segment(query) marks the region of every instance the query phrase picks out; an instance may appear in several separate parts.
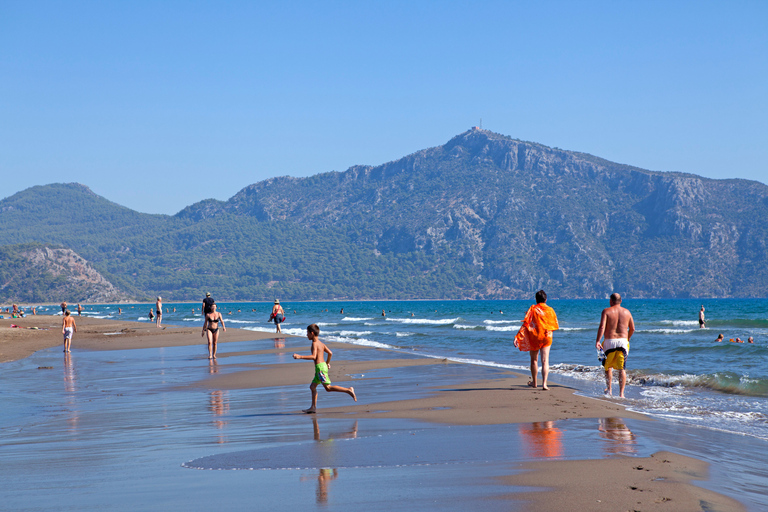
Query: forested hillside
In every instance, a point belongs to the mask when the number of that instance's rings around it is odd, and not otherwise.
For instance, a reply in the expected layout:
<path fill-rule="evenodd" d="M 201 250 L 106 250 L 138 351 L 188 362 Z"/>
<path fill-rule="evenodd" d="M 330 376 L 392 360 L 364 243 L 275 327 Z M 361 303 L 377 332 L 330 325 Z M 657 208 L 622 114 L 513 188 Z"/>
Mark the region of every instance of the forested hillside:
<path fill-rule="evenodd" d="M 360 166 L 305 178 L 278 177 L 248 186 L 228 201 L 207 200 L 184 209 L 175 216 L 141 214 L 103 199 L 81 184 L 62 184 L 34 187 L 0 201 L 0 244 L 59 244 L 78 253 L 119 289 L 139 299 L 161 294 L 171 300 L 198 299 L 206 289 L 230 300 L 357 298 L 524 298 L 540 287 L 556 297 L 603 297 L 615 290 L 634 297 L 727 297 L 768 296 L 768 186 L 745 180 L 711 180 L 688 174 L 654 172 L 614 163 L 586 154 L 555 149 L 481 130 L 470 130 L 441 145 L 377 167 Z"/>

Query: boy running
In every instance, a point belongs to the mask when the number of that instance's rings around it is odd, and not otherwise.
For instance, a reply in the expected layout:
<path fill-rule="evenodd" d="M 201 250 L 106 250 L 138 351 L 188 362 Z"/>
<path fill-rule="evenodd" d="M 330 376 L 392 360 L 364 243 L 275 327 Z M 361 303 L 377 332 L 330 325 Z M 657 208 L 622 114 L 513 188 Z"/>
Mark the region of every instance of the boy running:
<path fill-rule="evenodd" d="M 73 333 L 77 331 L 76 324 L 74 318 L 70 316 L 71 314 L 69 310 L 65 310 L 64 315 L 62 327 L 62 333 L 64 336 L 64 352 L 69 354 L 70 350 Z"/>
<path fill-rule="evenodd" d="M 310 386 L 312 401 L 310 408 L 302 411 L 309 414 L 316 413 L 317 399 L 318 395 L 317 388 L 318 384 L 322 384 L 326 391 L 333 392 L 343 392 L 349 394 L 356 402 L 357 400 L 353 387 L 347 388 L 335 385 L 331 385 L 331 381 L 328 375 L 332 355 L 332 351 L 323 343 L 319 339 L 320 327 L 316 324 L 312 324 L 307 327 L 307 337 L 311 342 L 311 355 L 305 356 L 294 353 L 292 358 L 296 359 L 313 360 L 315 363 L 315 376 Z M 328 356 L 327 362 L 323 359 L 326 352 Z"/>

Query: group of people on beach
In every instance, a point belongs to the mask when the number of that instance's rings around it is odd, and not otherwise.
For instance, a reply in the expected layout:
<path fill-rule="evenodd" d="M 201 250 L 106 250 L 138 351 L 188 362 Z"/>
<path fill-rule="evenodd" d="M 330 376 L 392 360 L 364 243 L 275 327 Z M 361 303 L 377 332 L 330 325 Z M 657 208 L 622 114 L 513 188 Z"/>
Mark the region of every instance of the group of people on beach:
<path fill-rule="evenodd" d="M 623 399 L 626 382 L 626 373 L 625 366 L 630 346 L 630 340 L 635 331 L 633 317 L 629 310 L 621 306 L 622 298 L 617 292 L 610 296 L 610 306 L 602 311 L 595 344 L 601 363 L 604 368 L 606 384 L 605 394 L 612 395 L 613 369 L 619 371 L 619 396 Z M 546 304 L 547 294 L 543 289 L 535 293 L 536 304 L 531 306 L 525 316 L 521 327 L 515 337 L 514 344 L 519 350 L 529 352 L 531 377 L 528 386 L 536 389 L 539 366 L 537 361 L 541 360 L 542 390 L 548 390 L 547 381 L 549 370 L 549 354 L 553 339 L 553 331 L 560 329 L 555 311 Z"/>

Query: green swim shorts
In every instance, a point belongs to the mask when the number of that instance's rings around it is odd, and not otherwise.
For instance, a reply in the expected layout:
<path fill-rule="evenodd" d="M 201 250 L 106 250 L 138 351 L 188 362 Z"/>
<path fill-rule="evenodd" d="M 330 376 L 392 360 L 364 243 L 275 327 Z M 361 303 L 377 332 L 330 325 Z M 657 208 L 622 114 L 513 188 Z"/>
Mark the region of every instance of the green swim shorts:
<path fill-rule="evenodd" d="M 331 381 L 328 374 L 328 368 L 327 363 L 324 362 L 315 364 L 315 376 L 312 383 L 317 383 L 325 385 L 330 385 Z"/>

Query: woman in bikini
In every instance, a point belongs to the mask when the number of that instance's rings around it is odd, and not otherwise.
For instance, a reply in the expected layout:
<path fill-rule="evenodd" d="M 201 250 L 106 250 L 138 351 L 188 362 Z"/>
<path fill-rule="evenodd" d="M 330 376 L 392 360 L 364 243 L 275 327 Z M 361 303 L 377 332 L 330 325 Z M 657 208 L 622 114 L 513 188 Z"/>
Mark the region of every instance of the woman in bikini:
<path fill-rule="evenodd" d="M 221 327 L 226 333 L 226 328 L 221 313 L 218 312 L 215 303 L 211 307 L 211 311 L 205 315 L 205 319 L 201 336 L 205 336 L 207 332 L 209 359 L 216 359 L 217 344 L 219 333 L 219 323 L 221 323 Z"/>

